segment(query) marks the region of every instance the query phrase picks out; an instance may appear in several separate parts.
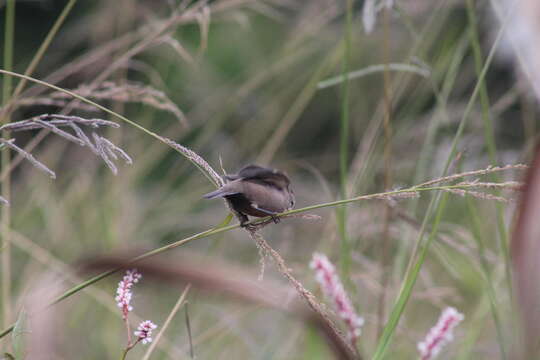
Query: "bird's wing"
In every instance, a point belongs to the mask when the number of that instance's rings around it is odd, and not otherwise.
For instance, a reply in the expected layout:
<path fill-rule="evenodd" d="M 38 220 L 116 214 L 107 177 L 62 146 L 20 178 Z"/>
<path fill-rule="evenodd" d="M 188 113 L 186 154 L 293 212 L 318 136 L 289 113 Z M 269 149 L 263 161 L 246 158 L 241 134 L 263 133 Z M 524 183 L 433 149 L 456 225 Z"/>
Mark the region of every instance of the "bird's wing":
<path fill-rule="evenodd" d="M 250 164 L 241 169 L 238 173 L 238 176 L 245 179 L 261 177 L 272 173 L 272 169 L 264 168 L 256 165 Z"/>
<path fill-rule="evenodd" d="M 219 197 L 223 197 L 242 193 L 242 184 L 241 186 L 240 180 L 236 180 L 229 183 L 225 185 L 219 189 L 204 195 L 202 196 L 207 199 L 211 199 Z"/>
<path fill-rule="evenodd" d="M 244 190 L 243 194 L 251 204 L 255 208 L 269 215 L 275 214 L 283 211 L 286 207 L 283 191 L 281 191 L 272 186 L 270 186 L 266 183 L 256 179 L 247 180 L 243 179 L 242 182 Z"/>
<path fill-rule="evenodd" d="M 203 195 L 203 198 L 210 199 L 216 198 L 219 197 L 223 197 L 232 195 L 239 194 L 239 192 L 230 190 L 228 191 L 224 189 L 219 189 L 217 190 Z"/>

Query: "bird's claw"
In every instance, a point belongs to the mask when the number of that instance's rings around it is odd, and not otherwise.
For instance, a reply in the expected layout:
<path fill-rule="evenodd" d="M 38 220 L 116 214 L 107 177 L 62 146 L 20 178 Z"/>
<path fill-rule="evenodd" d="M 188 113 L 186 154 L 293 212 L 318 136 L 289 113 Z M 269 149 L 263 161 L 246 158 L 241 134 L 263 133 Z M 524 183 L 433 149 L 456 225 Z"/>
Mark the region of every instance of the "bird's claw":
<path fill-rule="evenodd" d="M 251 224 L 247 222 L 243 222 L 239 224 L 241 225 L 240 226 L 245 229 L 249 231 L 253 231 L 257 230 L 257 226 L 253 224 Z"/>

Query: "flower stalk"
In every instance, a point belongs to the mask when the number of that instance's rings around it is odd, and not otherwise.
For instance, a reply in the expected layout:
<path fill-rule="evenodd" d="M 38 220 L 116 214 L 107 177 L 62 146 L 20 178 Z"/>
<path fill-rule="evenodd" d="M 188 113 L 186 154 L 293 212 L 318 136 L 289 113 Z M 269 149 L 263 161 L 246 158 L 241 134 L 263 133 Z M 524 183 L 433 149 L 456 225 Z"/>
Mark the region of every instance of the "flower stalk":
<path fill-rule="evenodd" d="M 447 307 L 442 313 L 436 325 L 429 331 L 424 340 L 418 343 L 418 349 L 422 360 L 430 360 L 435 359 L 445 345 L 449 343 L 453 340 L 453 329 L 464 319 L 464 315 L 460 313 L 453 307 Z"/>
<path fill-rule="evenodd" d="M 128 340 L 126 347 L 122 353 L 121 358 L 123 360 L 126 358 L 128 352 L 140 342 L 145 345 L 152 342 L 152 331 L 158 327 L 152 321 L 148 320 L 141 322 L 134 333 L 136 340 L 132 340 L 130 324 L 129 323 L 129 312 L 133 311 L 133 306 L 131 305 L 132 293 L 132 288 L 135 283 L 138 283 L 142 276 L 135 268 L 127 271 L 125 275 L 118 285 L 115 300 L 122 313 L 122 317 L 126 327 Z"/>
<path fill-rule="evenodd" d="M 324 254 L 315 253 L 309 267 L 315 270 L 316 275 L 316 279 L 319 283 L 326 297 L 333 302 L 334 307 L 338 315 L 342 318 L 346 325 L 348 330 L 348 338 L 354 348 L 356 348 L 356 342 L 361 333 L 361 329 L 364 323 L 364 319 L 357 314 L 345 290 L 341 281 L 338 276 L 334 266 Z"/>

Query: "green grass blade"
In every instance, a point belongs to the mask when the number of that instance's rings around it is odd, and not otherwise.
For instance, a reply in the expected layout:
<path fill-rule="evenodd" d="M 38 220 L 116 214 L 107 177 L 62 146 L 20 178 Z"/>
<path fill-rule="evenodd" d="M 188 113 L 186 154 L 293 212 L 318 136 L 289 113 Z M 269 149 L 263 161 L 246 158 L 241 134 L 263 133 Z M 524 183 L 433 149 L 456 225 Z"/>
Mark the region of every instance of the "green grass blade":
<path fill-rule="evenodd" d="M 403 311 L 408 300 L 417 276 L 422 265 L 431 240 L 428 240 L 424 246 L 419 245 L 420 252 L 419 256 L 415 256 L 418 251 L 418 249 L 412 259 L 417 258 L 417 260 L 407 273 L 406 279 L 402 287 L 382 336 L 377 346 L 373 359 L 380 360 L 384 357 Z M 459 126 L 454 137 L 449 154 L 444 167 L 443 176 L 447 173 L 450 164 L 455 155 L 458 141 L 459 141 L 467 123 L 474 104 L 478 96 L 482 82 L 486 75 L 496 50 L 502 38 L 504 27 L 499 32 L 493 44 L 487 59 L 465 110 Z M 437 216 L 441 213 L 442 202 L 437 201 L 437 195 L 430 204 L 427 211 L 417 243 L 421 245 L 421 242 L 427 221 L 431 216 L 431 210 L 436 208 Z M 436 234 L 437 227 L 434 226 L 430 238 Z M 443 197 L 445 200 L 446 193 Z"/>
<path fill-rule="evenodd" d="M 383 358 L 389 346 L 392 337 L 411 294 L 421 268 L 425 260 L 431 242 L 435 239 L 448 197 L 447 193 L 441 195 L 441 200 L 438 207 L 433 224 L 431 232 L 426 242 L 420 247 L 418 259 L 409 272 L 401 288 L 398 299 L 393 309 L 380 340 L 374 355 L 372 359 L 378 360 Z"/>

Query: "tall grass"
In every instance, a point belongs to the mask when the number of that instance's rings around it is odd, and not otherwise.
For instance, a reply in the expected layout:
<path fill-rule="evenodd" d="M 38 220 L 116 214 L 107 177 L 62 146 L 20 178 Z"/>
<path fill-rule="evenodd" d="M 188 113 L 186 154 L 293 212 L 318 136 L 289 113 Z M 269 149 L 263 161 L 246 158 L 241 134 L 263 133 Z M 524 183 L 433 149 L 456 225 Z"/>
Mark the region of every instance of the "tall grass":
<path fill-rule="evenodd" d="M 79 272 L 78 263 L 92 263 L 111 253 L 122 255 L 119 265 L 172 266 L 179 255 L 197 254 L 197 265 L 188 262 L 171 282 L 145 281 L 134 301 L 134 320 L 142 312 L 160 326 L 159 339 L 151 349 L 135 347 L 126 358 L 199 358 L 325 359 L 330 357 L 384 359 L 417 357 L 416 343 L 422 340 L 444 306 L 455 306 L 466 318 L 456 329 L 456 340 L 444 349 L 439 358 L 512 358 L 520 339 L 508 338 L 520 326 L 514 315 L 512 256 L 507 246 L 524 166 L 516 165 L 526 159 L 535 137 L 523 134 L 519 125 L 507 125 L 526 107 L 536 115 L 534 100 L 513 74 L 514 65 L 495 61 L 507 20 L 492 22 L 489 4 L 420 1 L 413 4 L 374 2 L 374 29 L 369 34 L 362 31 L 360 1 L 182 1 L 146 2 L 127 0 L 117 7 L 110 2 L 69 2 L 49 9 L 8 1 L 2 9 L 4 34 L 2 76 L 2 123 L 33 119 L 50 121 L 2 134 L 2 194 L 11 204 L 2 208 L 2 322 L 0 351 L 11 352 L 20 335 L 9 337 L 26 302 L 47 272 L 67 289 L 41 304 L 61 314 L 54 332 L 63 335 L 56 350 L 60 357 L 120 358 L 125 331 L 113 297 L 118 267 L 111 265 L 98 273 Z M 260 225 L 270 219 L 252 219 L 252 233 L 242 230 L 222 203 L 202 201 L 201 195 L 222 184 L 220 166 L 230 173 L 253 161 L 288 171 L 297 199 L 296 208 L 283 214 L 281 224 Z M 325 252 L 338 266 L 345 287 L 359 315 L 366 319 L 356 350 L 347 343 L 339 316 L 326 309 L 308 264 L 314 251 Z M 76 119 L 115 121 L 122 128 L 100 128 L 94 139 L 69 123 L 56 132 L 53 119 Z M 110 149 L 122 149 L 134 160 L 132 165 L 113 164 L 118 174 L 112 177 L 96 154 L 111 161 L 121 153 Z M 244 269 L 231 298 L 224 286 L 231 284 L 222 276 L 232 263 Z M 35 27 L 42 41 L 34 42 L 21 31 L 34 25 L 37 12 L 51 27 Z M 260 263 L 257 243 L 275 262 L 267 265 L 263 281 L 256 281 Z M 189 301 L 189 330 L 176 312 Z M 53 181 L 31 166 L 39 163 L 57 175 Z M 190 271 L 206 270 L 204 283 Z M 35 118 L 44 113 L 59 114 L 55 117 Z M 528 116 L 527 131 L 535 128 Z M 11 143 L 22 151 L 10 152 Z"/>
<path fill-rule="evenodd" d="M 11 217 L 11 211 L 9 207 L 4 206 L 1 211 L 2 218 L 1 223 L 2 253 L 2 323 L 6 325 L 11 322 L 12 316 L 12 294 L 11 290 L 12 286 L 12 275 L 11 267 L 12 261 L 10 237 Z M 13 52 L 14 34 L 15 12 L 15 1 L 9 1 L 6 5 L 4 39 L 4 55 L 3 59 L 4 67 L 9 70 L 13 68 Z M 6 106 L 12 91 L 12 79 L 5 78 L 3 81 L 2 93 L 3 105 Z M 11 177 L 7 177 L 2 183 L 1 189 L 3 199 L 9 202 L 11 197 Z M 9 168 L 10 158 L 10 153 L 9 149 L 4 149 L 2 156 L 2 169 Z M 0 121 L 3 123 L 10 123 L 9 115 L 5 114 Z M 4 137 L 3 131 L 1 136 Z"/>

